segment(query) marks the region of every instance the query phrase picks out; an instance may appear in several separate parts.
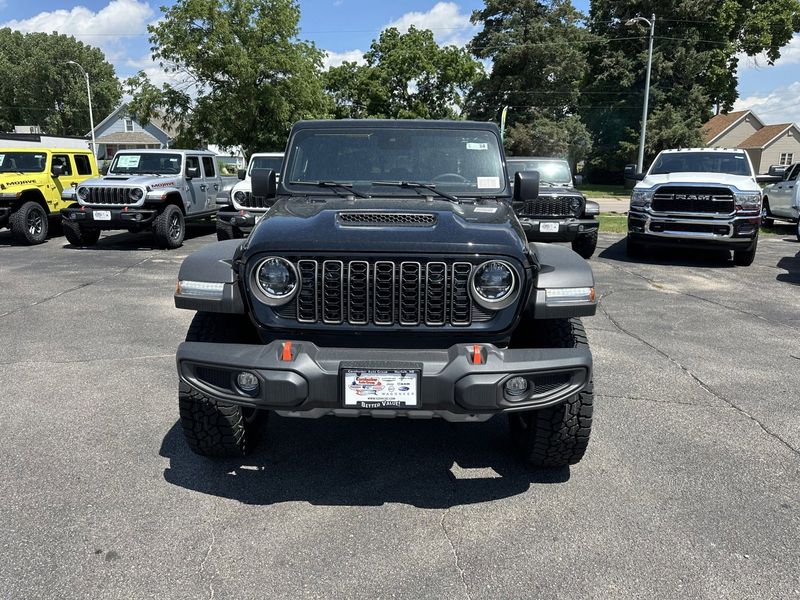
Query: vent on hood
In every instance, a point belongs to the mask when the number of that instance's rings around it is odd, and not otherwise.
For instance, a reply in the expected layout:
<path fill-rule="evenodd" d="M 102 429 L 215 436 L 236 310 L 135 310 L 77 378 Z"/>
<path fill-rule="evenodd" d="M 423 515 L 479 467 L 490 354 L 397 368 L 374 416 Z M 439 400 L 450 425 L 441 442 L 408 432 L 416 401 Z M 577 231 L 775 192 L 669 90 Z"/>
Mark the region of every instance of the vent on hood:
<path fill-rule="evenodd" d="M 345 226 L 362 226 L 373 227 L 388 226 L 411 227 L 433 227 L 436 223 L 436 215 L 428 213 L 400 213 L 378 212 L 339 212 L 338 219 L 341 224 Z"/>

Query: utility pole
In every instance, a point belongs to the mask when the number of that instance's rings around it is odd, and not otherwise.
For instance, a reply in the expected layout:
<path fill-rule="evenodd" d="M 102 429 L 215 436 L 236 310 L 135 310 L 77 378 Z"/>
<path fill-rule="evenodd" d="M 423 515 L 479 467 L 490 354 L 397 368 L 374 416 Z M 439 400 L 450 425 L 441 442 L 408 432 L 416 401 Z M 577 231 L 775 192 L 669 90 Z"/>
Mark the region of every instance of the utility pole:
<path fill-rule="evenodd" d="M 96 160 L 97 158 L 97 148 L 95 138 L 95 130 L 93 116 L 92 101 L 89 76 L 85 69 L 78 63 L 74 61 L 68 61 L 67 64 L 75 65 L 81 70 L 85 78 L 88 100 L 91 131 L 92 145 L 92 152 Z"/>
<path fill-rule="evenodd" d="M 654 36 L 656 17 L 653 13 L 650 20 L 643 17 L 637 17 L 630 19 L 626 22 L 627 27 L 639 23 L 643 23 L 648 25 L 650 29 L 649 36 L 649 43 L 643 108 L 641 126 L 640 140 L 637 164 L 637 173 L 643 172 L 644 162 L 644 156 L 647 122 L 649 98 Z"/>

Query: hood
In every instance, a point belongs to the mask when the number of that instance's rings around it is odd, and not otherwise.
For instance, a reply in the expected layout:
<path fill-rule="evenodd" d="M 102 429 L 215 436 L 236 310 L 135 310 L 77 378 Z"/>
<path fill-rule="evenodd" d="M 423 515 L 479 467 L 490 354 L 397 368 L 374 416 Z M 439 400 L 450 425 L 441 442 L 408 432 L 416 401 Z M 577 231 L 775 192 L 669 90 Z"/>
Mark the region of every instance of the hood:
<path fill-rule="evenodd" d="M 539 196 L 579 196 L 583 197 L 583 195 L 580 191 L 576 189 L 571 184 L 566 183 L 562 184 L 548 185 L 544 184 L 539 186 Z"/>
<path fill-rule="evenodd" d="M 127 175 L 114 175 L 112 174 L 82 182 L 81 186 L 108 187 L 131 186 L 147 187 L 147 186 L 159 188 L 168 187 L 179 187 L 181 179 L 179 176 L 164 176 L 142 175 L 129 176 Z"/>
<path fill-rule="evenodd" d="M 7 188 L 15 188 L 39 183 L 45 174 L 44 172 L 30 173 L 8 172 L 10 173 L 0 173 L 0 191 Z"/>
<path fill-rule="evenodd" d="M 457 204 L 443 199 L 411 198 L 348 198 L 314 196 L 280 198 L 252 232 L 246 243 L 245 252 L 247 256 L 261 252 L 289 253 L 294 252 L 334 252 L 408 255 L 417 253 L 430 254 L 463 254 L 467 248 L 477 254 L 496 254 L 515 257 L 524 264 L 529 253 L 524 233 L 509 203 L 493 199 Z M 412 226 L 404 224 L 413 215 L 422 215 L 425 223 Z"/>
<path fill-rule="evenodd" d="M 634 189 L 638 190 L 643 189 L 650 189 L 657 186 L 667 184 L 687 184 L 731 186 L 741 191 L 760 191 L 760 187 L 752 177 L 746 176 L 724 174 L 720 173 L 693 172 L 669 173 L 668 174 L 648 175 L 641 182 L 637 183 Z"/>

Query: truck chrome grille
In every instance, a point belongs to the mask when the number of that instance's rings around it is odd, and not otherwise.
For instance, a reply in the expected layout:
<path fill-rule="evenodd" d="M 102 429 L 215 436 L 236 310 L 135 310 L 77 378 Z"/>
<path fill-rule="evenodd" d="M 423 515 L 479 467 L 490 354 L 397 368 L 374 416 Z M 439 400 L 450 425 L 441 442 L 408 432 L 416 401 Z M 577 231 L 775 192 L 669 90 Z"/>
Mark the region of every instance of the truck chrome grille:
<path fill-rule="evenodd" d="M 395 260 L 329 260 L 301 258 L 295 261 L 301 286 L 296 300 L 275 310 L 280 317 L 306 323 L 363 325 L 440 326 L 468 326 L 474 322 L 490 321 L 495 313 L 473 303 L 468 289 L 473 264 L 466 262 Z"/>
<path fill-rule="evenodd" d="M 523 208 L 522 216 L 531 217 L 579 217 L 583 213 L 585 201 L 580 196 L 550 196 L 544 195 L 532 200 L 526 201 Z M 575 199 L 580 200 L 574 209 L 572 205 Z"/>
<path fill-rule="evenodd" d="M 83 203 L 90 205 L 134 205 L 139 203 L 130 198 L 130 191 L 134 188 L 126 187 L 121 187 L 100 186 L 96 187 L 89 187 L 89 196 Z"/>
<path fill-rule="evenodd" d="M 735 212 L 735 199 L 733 193 L 728 188 L 714 187 L 697 187 L 661 186 L 655 191 L 651 207 L 653 211 L 667 213 L 682 212 L 708 214 L 729 214 Z"/>

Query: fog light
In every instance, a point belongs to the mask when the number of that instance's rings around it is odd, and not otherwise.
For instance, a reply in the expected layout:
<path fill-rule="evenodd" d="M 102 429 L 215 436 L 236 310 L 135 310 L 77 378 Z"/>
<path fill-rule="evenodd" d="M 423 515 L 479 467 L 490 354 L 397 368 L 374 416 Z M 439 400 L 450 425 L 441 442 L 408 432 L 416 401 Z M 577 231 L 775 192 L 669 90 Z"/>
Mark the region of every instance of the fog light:
<path fill-rule="evenodd" d="M 505 390 L 508 395 L 513 396 L 521 396 L 528 390 L 528 381 L 523 377 L 518 376 L 510 379 L 505 383 Z"/>
<path fill-rule="evenodd" d="M 248 394 L 252 394 L 258 390 L 259 386 L 258 378 L 254 374 L 247 372 L 240 372 L 237 376 L 236 382 L 239 389 Z"/>

